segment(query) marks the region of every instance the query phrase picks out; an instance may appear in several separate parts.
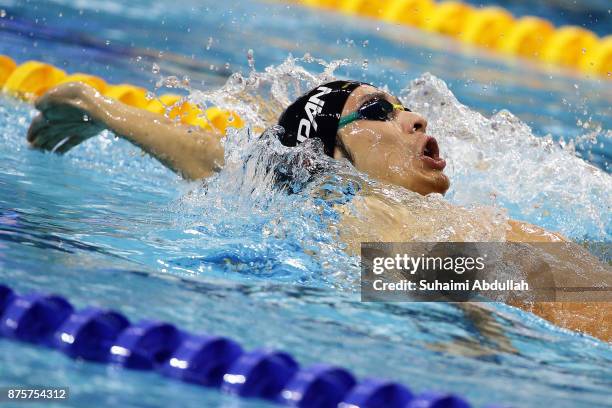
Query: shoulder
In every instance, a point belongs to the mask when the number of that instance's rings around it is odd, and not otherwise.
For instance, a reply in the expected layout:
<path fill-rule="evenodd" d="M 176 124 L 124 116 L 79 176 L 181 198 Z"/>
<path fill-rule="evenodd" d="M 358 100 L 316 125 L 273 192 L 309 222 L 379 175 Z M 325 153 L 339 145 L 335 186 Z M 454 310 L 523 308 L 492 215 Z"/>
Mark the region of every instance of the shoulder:
<path fill-rule="evenodd" d="M 506 240 L 512 242 L 568 242 L 568 240 L 560 234 L 558 233 L 548 231 L 538 226 L 521 221 L 509 220 L 508 222 L 510 227 L 506 235 Z"/>

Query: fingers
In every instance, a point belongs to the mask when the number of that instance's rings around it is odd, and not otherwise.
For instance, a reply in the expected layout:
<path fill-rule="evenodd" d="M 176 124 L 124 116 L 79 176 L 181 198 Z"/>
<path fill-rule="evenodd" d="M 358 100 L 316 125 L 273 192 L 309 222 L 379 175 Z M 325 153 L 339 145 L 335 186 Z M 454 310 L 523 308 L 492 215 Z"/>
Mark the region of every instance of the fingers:
<path fill-rule="evenodd" d="M 39 149 L 53 151 L 62 154 L 91 137 L 96 135 L 103 129 L 90 122 L 67 122 L 59 123 L 51 121 L 46 118 L 40 113 L 33 120 L 28 131 L 27 139 L 31 146 Z"/>
<path fill-rule="evenodd" d="M 28 130 L 27 139 L 31 146 L 45 150 L 57 151 L 59 153 L 64 153 L 85 140 L 99 133 L 103 128 L 89 117 L 84 101 L 88 90 L 86 85 L 78 83 L 66 83 L 51 89 L 35 101 L 35 106 L 41 113 L 34 118 Z"/>
<path fill-rule="evenodd" d="M 67 139 L 64 143 L 56 145 L 56 146 L 53 150 L 53 152 L 61 155 L 66 153 L 74 147 L 78 145 L 84 141 L 85 139 L 81 138 L 77 136 L 73 136 Z"/>
<path fill-rule="evenodd" d="M 39 135 L 40 131 L 43 127 L 47 125 L 47 121 L 42 114 L 38 114 L 32 121 L 28 130 L 27 135 L 27 141 L 32 145 L 36 146 L 35 142 L 38 135 Z"/>
<path fill-rule="evenodd" d="M 85 122 L 86 117 L 86 113 L 82 110 L 76 107 L 70 106 L 68 105 L 56 104 L 54 105 L 48 105 L 46 109 L 42 113 L 45 118 L 49 121 L 61 123 L 64 122 Z"/>
<path fill-rule="evenodd" d="M 80 127 L 75 125 L 75 123 L 63 123 L 59 124 L 51 122 L 45 118 L 42 114 L 38 114 L 33 120 L 28 131 L 27 139 L 31 146 L 37 148 L 45 150 L 52 150 L 64 139 L 70 135 L 79 134 L 75 131 Z"/>
<path fill-rule="evenodd" d="M 62 144 L 68 139 L 69 139 L 69 136 L 66 136 L 57 134 L 53 136 L 55 137 L 49 137 L 46 142 L 40 145 L 41 149 L 53 152 L 55 152 L 55 149 Z"/>

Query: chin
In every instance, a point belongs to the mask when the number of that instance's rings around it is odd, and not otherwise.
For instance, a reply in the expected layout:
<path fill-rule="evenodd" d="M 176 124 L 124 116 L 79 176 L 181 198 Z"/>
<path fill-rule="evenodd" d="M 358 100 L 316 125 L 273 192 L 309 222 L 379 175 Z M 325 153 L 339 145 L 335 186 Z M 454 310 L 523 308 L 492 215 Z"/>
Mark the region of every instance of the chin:
<path fill-rule="evenodd" d="M 433 171 L 420 175 L 417 180 L 413 180 L 405 185 L 405 187 L 422 195 L 427 195 L 433 193 L 438 193 L 444 195 L 450 186 L 450 180 L 442 171 Z"/>

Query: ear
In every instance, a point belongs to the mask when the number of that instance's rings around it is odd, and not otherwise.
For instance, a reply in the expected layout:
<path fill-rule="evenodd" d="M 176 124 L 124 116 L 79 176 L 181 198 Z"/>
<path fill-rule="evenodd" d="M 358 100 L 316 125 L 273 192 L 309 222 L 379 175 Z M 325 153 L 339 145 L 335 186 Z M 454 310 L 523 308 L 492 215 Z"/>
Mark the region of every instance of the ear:
<path fill-rule="evenodd" d="M 352 160 L 350 155 L 347 151 L 342 141 L 342 137 L 340 133 L 338 133 L 336 137 L 336 145 L 334 148 L 333 154 L 333 158 L 337 160 L 346 159 L 350 161 L 352 164 Z"/>
<path fill-rule="evenodd" d="M 334 148 L 333 154 L 333 158 L 337 160 L 340 160 L 347 157 L 343 148 L 338 145 L 337 144 Z"/>

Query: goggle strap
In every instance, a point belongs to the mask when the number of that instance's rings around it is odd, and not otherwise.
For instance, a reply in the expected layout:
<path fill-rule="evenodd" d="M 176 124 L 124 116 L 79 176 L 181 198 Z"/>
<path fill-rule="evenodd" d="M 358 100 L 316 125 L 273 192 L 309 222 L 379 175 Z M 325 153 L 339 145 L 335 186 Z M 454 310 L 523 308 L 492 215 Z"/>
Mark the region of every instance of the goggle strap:
<path fill-rule="evenodd" d="M 361 118 L 360 113 L 358 112 L 353 112 L 343 117 L 341 117 L 338 125 L 338 129 L 339 129 L 347 125 L 352 122 L 357 120 Z"/>
<path fill-rule="evenodd" d="M 361 108 L 360 110 L 351 113 L 343 117 L 341 117 L 339 121 L 338 128 L 339 129 L 345 126 L 354 121 L 358 120 L 362 118 L 362 116 L 360 112 Z M 401 104 L 391 104 L 394 110 L 402 110 L 411 112 L 410 111 L 410 110 L 406 108 Z"/>

